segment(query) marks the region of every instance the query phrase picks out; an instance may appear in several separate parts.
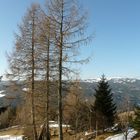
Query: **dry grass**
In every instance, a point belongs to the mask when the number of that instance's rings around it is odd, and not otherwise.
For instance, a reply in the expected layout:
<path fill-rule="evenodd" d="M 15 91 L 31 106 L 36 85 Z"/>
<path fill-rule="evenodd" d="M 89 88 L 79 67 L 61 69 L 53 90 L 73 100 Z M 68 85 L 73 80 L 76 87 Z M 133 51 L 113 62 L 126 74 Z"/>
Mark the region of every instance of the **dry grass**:
<path fill-rule="evenodd" d="M 0 136 L 7 135 L 14 135 L 12 136 L 24 135 L 24 129 L 20 127 L 11 127 L 13 128 L 9 128 L 1 130 L 0 131 Z M 67 133 L 64 133 L 64 140 L 75 140 L 75 135 L 71 135 Z M 50 139 L 54 140 L 58 140 L 58 136 L 52 136 L 52 138 Z"/>
<path fill-rule="evenodd" d="M 83 133 L 80 133 L 76 135 L 71 135 L 68 133 L 64 133 L 64 140 L 80 140 L 78 139 L 83 138 Z M 52 138 L 50 139 L 54 140 L 58 140 L 58 136 L 52 136 Z"/>
<path fill-rule="evenodd" d="M 23 135 L 24 133 L 22 128 L 20 127 L 12 127 L 14 128 L 9 128 L 1 130 L 0 133 L 1 137 L 3 135 Z"/>
<path fill-rule="evenodd" d="M 107 134 L 103 134 L 97 137 L 95 140 L 104 140 L 108 137 L 112 135 L 112 133 L 105 133 Z"/>
<path fill-rule="evenodd" d="M 23 128 L 19 127 L 15 127 L 6 129 L 0 131 L 0 135 L 24 135 L 24 133 Z M 80 138 L 84 138 L 84 140 L 85 140 L 83 133 L 80 133 L 76 135 L 71 135 L 68 133 L 64 133 L 64 140 L 79 140 Z M 106 140 L 104 139 L 112 135 L 112 133 L 107 133 L 102 135 L 101 135 L 96 138 L 95 140 Z M 58 136 L 53 136 L 52 135 L 51 140 L 58 140 Z M 136 139 L 136 140 L 140 140 L 140 139 Z"/>

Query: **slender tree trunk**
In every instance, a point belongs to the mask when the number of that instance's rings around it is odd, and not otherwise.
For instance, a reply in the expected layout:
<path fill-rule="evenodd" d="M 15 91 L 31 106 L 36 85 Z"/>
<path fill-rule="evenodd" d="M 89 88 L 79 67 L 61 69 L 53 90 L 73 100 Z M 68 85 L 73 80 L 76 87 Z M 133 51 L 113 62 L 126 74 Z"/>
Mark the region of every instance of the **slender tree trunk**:
<path fill-rule="evenodd" d="M 46 93 L 45 91 L 46 96 L 46 100 L 45 105 L 46 105 L 45 108 L 45 121 L 40 134 L 39 139 L 40 140 L 50 140 L 50 136 L 49 123 L 49 105 L 50 89 L 50 21 L 48 17 L 47 23 L 47 27 L 48 25 L 47 30 L 47 36 L 45 36 L 45 41 L 47 40 L 46 44 L 46 48 L 45 50 L 47 54 L 47 58 L 45 59 L 47 59 L 45 65 L 46 63 L 45 68 L 45 73 L 46 71 L 45 80 L 45 85 Z"/>
<path fill-rule="evenodd" d="M 58 115 L 59 131 L 59 140 L 63 140 L 62 124 L 62 47 L 60 47 L 60 51 L 59 62 L 59 74 L 58 89 L 58 104 L 59 109 L 58 112 L 59 110 Z"/>
<path fill-rule="evenodd" d="M 62 121 L 62 64 L 63 50 L 63 3 L 64 5 L 63 0 L 62 1 L 62 13 L 61 11 L 62 15 L 61 19 L 60 34 L 60 38 L 59 53 L 59 69 L 58 67 L 59 71 L 59 75 L 58 86 L 58 109 L 59 107 L 58 112 L 58 116 L 59 130 L 59 140 L 63 140 L 63 136 Z"/>
<path fill-rule="evenodd" d="M 128 129 L 127 131 L 126 129 L 125 133 L 124 137 L 125 135 L 125 140 L 127 140 L 128 133 Z"/>
<path fill-rule="evenodd" d="M 125 135 L 125 140 L 127 140 L 127 135 Z"/>
<path fill-rule="evenodd" d="M 96 120 L 96 138 L 98 135 L 98 120 Z"/>
<path fill-rule="evenodd" d="M 91 110 L 89 108 L 89 129 L 91 133 L 92 131 L 92 121 Z"/>
<path fill-rule="evenodd" d="M 46 133 L 47 140 L 50 140 L 50 136 L 49 125 L 49 100 L 50 86 L 49 80 L 50 74 L 50 22 L 48 19 L 49 28 L 48 32 L 49 36 L 48 34 L 48 39 L 47 44 L 48 42 L 47 47 L 47 95 L 46 99 L 47 97 L 46 106 L 46 131 L 47 135 Z"/>
<path fill-rule="evenodd" d="M 76 128 L 76 132 L 75 139 L 77 139 L 78 127 L 79 120 L 78 115 L 76 112 L 76 120 L 75 124 Z"/>
<path fill-rule="evenodd" d="M 97 112 L 95 110 L 95 120 L 96 118 L 95 124 L 96 136 L 97 138 L 98 134 L 98 123 Z"/>
<path fill-rule="evenodd" d="M 32 84 L 31 91 L 31 101 L 32 107 L 31 105 L 32 109 L 32 120 L 33 130 L 34 140 L 37 140 L 38 139 L 37 134 L 36 126 L 35 117 L 35 107 L 34 98 L 35 84 L 35 78 L 34 80 L 35 76 L 35 71 L 34 73 L 35 67 L 35 54 L 34 56 L 35 51 L 34 48 L 35 50 L 34 45 L 35 47 L 35 43 L 34 40 L 35 42 L 34 35 L 35 25 L 34 21 L 35 23 L 34 18 L 34 12 L 33 14 L 33 19 L 32 23 L 33 21 L 32 26 L 32 78 L 31 82 L 32 80 L 31 86 Z"/>

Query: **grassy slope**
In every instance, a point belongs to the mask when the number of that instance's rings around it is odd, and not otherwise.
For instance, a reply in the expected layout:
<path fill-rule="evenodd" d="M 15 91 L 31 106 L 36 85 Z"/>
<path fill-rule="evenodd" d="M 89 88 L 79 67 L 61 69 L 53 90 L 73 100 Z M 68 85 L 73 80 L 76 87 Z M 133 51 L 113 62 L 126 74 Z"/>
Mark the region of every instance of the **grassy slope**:
<path fill-rule="evenodd" d="M 1 130 L 0 129 L 0 133 L 1 137 L 3 135 L 23 135 L 23 133 L 24 133 L 22 128 L 18 127 L 12 127 L 14 128 L 9 128 Z"/>

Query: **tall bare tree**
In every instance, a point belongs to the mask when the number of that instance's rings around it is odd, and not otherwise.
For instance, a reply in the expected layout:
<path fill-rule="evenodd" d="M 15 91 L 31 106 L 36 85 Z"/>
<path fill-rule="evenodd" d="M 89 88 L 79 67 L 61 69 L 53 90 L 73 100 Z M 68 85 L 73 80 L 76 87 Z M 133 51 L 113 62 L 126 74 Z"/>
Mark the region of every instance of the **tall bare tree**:
<path fill-rule="evenodd" d="M 86 21 L 85 14 L 80 10 L 78 6 L 77 1 L 73 0 L 49 0 L 47 4 L 48 4 L 48 14 L 50 18 L 51 24 L 51 26 L 55 26 L 53 28 L 55 31 L 55 38 L 54 42 L 58 52 L 57 57 L 58 55 L 58 79 L 57 77 L 58 83 L 58 113 L 59 133 L 59 140 L 63 140 L 62 123 L 62 93 L 63 79 L 65 79 L 68 73 L 72 72 L 71 71 L 69 68 L 70 65 L 67 63 L 71 63 L 82 62 L 78 60 L 76 60 L 76 51 L 78 47 L 80 47 L 81 44 L 87 42 L 89 38 L 90 37 L 85 37 L 84 33 L 86 25 Z"/>
<path fill-rule="evenodd" d="M 37 140 L 38 138 L 36 122 L 35 105 L 35 81 L 38 77 L 38 68 L 37 63 L 38 51 L 38 42 L 36 41 L 38 36 L 39 28 L 38 29 L 40 14 L 40 6 L 37 4 L 33 4 L 29 10 L 24 18 L 22 23 L 19 27 L 19 34 L 16 35 L 16 41 L 15 47 L 12 54 L 10 55 L 9 56 L 10 72 L 9 76 L 15 77 L 13 78 L 16 80 L 22 80 L 26 81 L 26 88 L 30 89 L 28 91 L 28 92 L 30 96 L 31 116 L 31 122 L 33 130 L 33 136 L 34 140 Z"/>
<path fill-rule="evenodd" d="M 45 103 L 46 101 L 45 114 L 46 114 L 45 117 L 44 128 L 43 126 L 42 131 L 40 135 L 40 139 L 44 137 L 48 140 L 50 139 L 49 125 L 50 113 L 49 114 L 50 106 L 50 96 L 51 89 L 53 84 L 51 83 L 55 83 L 54 78 L 57 72 L 56 71 L 56 66 L 55 66 L 57 62 L 56 58 L 56 48 L 54 46 L 54 40 L 55 30 L 51 28 L 53 28 L 52 24 L 51 26 L 51 21 L 49 16 L 43 11 L 42 20 L 40 24 L 40 31 L 38 39 L 38 41 L 40 45 L 40 51 L 39 51 L 41 55 L 40 55 L 39 59 L 40 59 L 39 63 L 42 75 L 42 81 L 44 78 L 44 86 L 46 98 Z"/>
<path fill-rule="evenodd" d="M 88 109 L 84 107 L 86 106 L 83 106 L 84 101 L 83 100 L 82 94 L 79 83 L 78 81 L 77 81 L 73 83 L 70 88 L 68 93 L 67 94 L 65 98 L 63 114 L 64 114 L 64 119 L 66 123 L 71 125 L 75 131 L 77 135 L 77 132 L 81 130 L 81 125 L 82 127 L 84 126 L 80 123 L 81 121 L 81 115 L 85 120 L 84 116 L 85 116 L 82 109 L 84 108 L 84 109 L 86 113 L 86 119 L 87 117 L 87 113 L 86 110 Z"/>
<path fill-rule="evenodd" d="M 120 113 L 118 116 L 119 120 L 118 118 L 119 122 L 120 128 L 124 136 L 124 139 L 127 140 L 128 138 L 129 130 L 130 122 L 130 118 L 131 118 L 133 114 L 130 109 L 130 102 L 128 97 L 126 97 L 125 96 L 124 101 L 122 105 L 122 107 L 123 113 Z"/>
<path fill-rule="evenodd" d="M 41 60 L 43 65 L 42 66 L 42 70 L 44 74 L 44 80 L 45 86 L 44 84 L 46 91 L 45 89 L 46 97 L 46 107 L 45 107 L 46 109 L 45 114 L 46 114 L 44 125 L 42 131 L 42 133 L 40 135 L 40 139 L 44 137 L 46 137 L 47 140 L 50 140 L 49 123 L 49 104 L 50 88 L 50 65 L 51 59 L 50 61 L 51 51 L 50 49 L 51 45 L 51 29 L 49 17 L 44 13 L 44 17 L 41 23 L 40 29 L 41 29 L 40 35 L 39 37 L 39 41 L 41 45 L 42 56 Z M 45 134 L 45 135 L 43 134 L 44 132 Z"/>

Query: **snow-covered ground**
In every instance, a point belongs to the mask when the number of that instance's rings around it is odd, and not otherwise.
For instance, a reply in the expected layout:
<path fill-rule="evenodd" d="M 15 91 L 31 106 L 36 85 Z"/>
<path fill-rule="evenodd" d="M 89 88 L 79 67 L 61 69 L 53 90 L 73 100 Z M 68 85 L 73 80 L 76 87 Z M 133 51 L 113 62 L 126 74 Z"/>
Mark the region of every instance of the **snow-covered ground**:
<path fill-rule="evenodd" d="M 0 93 L 0 98 L 5 96 L 6 95 L 2 93 L 4 93 L 4 90 L 1 90 Z"/>
<path fill-rule="evenodd" d="M 55 121 L 49 121 L 49 127 L 52 128 L 58 128 L 59 126 L 59 124 Z M 65 128 L 69 128 L 70 126 L 71 125 L 62 124 L 62 127 Z"/>
<path fill-rule="evenodd" d="M 0 136 L 0 140 L 23 140 L 23 136 L 15 136 L 7 135 L 3 135 L 5 136 Z"/>
<path fill-rule="evenodd" d="M 106 140 L 125 140 L 124 134 L 120 133 L 122 134 L 116 134 L 118 135 L 111 136 L 105 139 Z M 131 129 L 130 128 L 129 133 L 127 137 L 128 140 L 131 140 L 137 133 L 138 132 L 133 129 Z"/>
<path fill-rule="evenodd" d="M 23 88 L 22 90 L 26 92 L 29 91 L 29 88 Z"/>
<path fill-rule="evenodd" d="M 59 124 L 50 124 L 49 127 L 52 128 L 58 128 L 59 126 Z M 69 128 L 71 126 L 69 125 L 62 124 L 62 127 L 65 128 Z"/>

